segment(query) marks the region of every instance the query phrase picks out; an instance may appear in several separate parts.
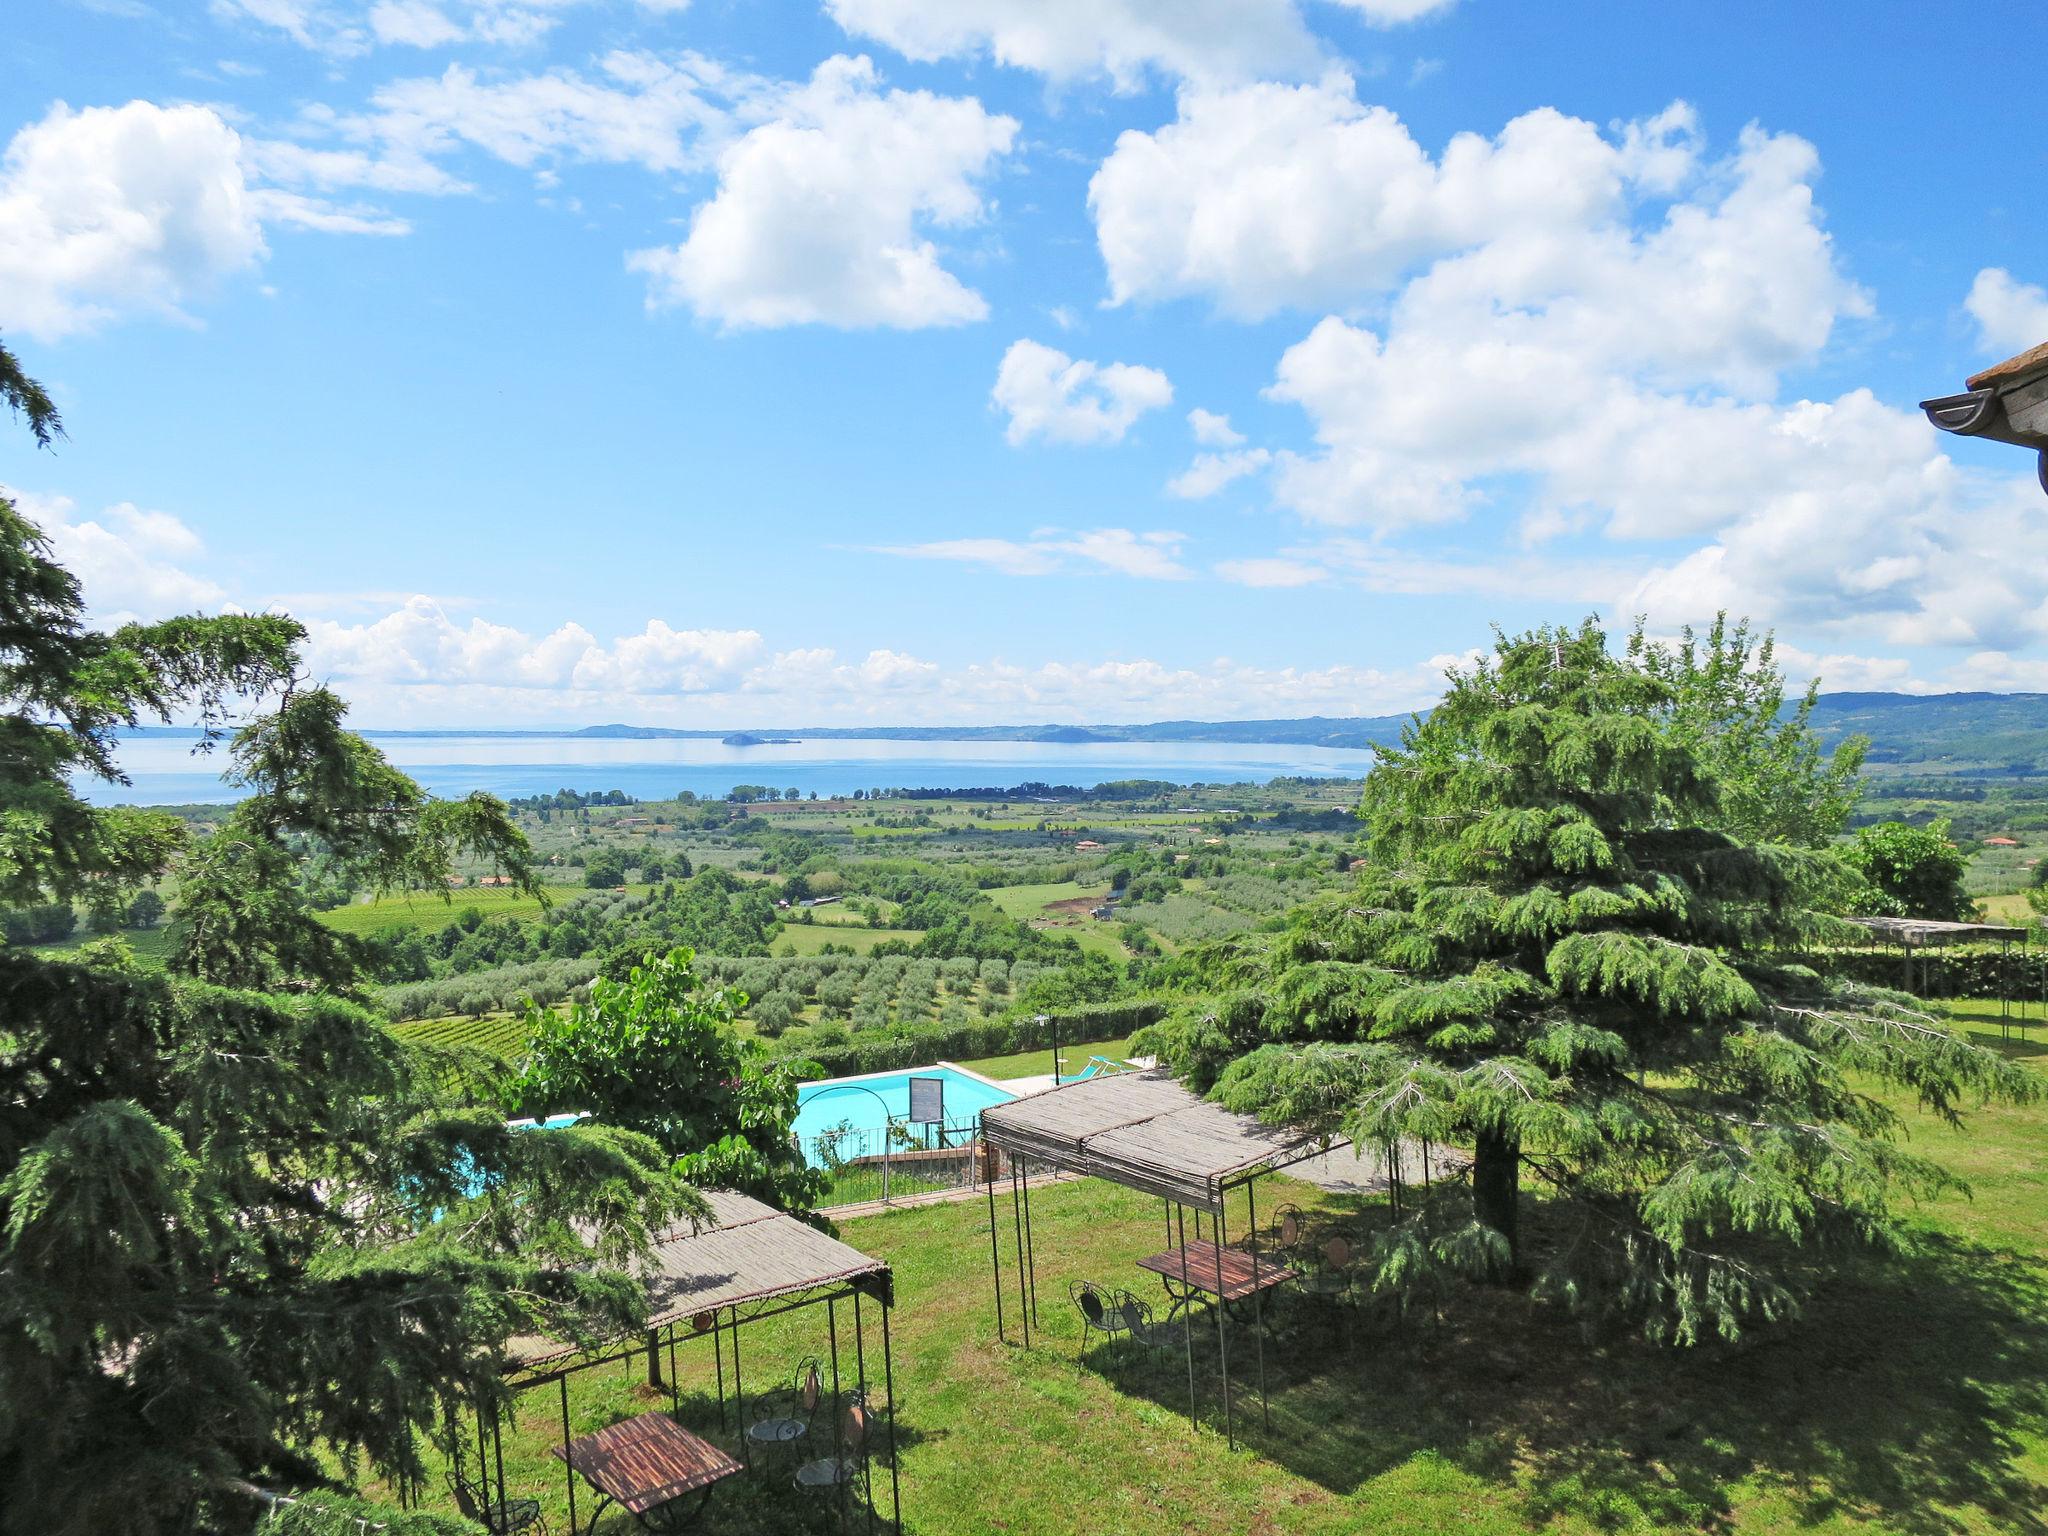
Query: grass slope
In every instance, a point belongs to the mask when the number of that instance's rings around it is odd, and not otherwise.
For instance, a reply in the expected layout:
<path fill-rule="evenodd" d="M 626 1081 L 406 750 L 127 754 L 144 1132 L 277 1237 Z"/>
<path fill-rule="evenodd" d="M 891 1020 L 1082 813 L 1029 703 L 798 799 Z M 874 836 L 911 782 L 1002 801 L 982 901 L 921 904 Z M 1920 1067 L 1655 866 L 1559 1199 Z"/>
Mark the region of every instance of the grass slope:
<path fill-rule="evenodd" d="M 1573 1323 L 1506 1291 L 1461 1290 L 1439 1320 L 1339 1319 L 1296 1304 L 1283 1309 L 1267 1349 L 1272 1426 L 1257 1422 L 1251 1333 L 1234 1334 L 1240 1444 L 1233 1452 L 1216 1426 L 1215 1338 L 1201 1317 L 1194 1360 L 1204 1425 L 1189 1427 L 1187 1361 L 1097 1344 L 1083 1362 L 1065 1283 L 1083 1277 L 1157 1296 L 1133 1263 L 1160 1243 L 1158 1202 L 1089 1180 L 1033 1194 L 1040 1329 L 1020 1348 L 1015 1291 L 1004 1298 L 1011 1344 L 999 1342 L 988 1274 L 988 1207 L 975 1202 L 894 1212 L 845 1224 L 842 1236 L 896 1266 L 894 1353 L 906 1530 L 924 1536 L 1004 1531 L 1012 1536 L 1387 1532 L 1440 1533 L 1677 1531 L 1948 1536 L 2041 1529 L 2048 1514 L 2048 1143 L 2040 1111 L 1987 1111 L 1960 1133 L 1913 1115 L 1915 1142 L 1971 1179 L 1975 1198 L 1944 1198 L 1922 1212 L 1920 1251 L 1897 1260 L 1858 1262 L 1793 1322 L 1755 1330 L 1743 1345 L 1664 1351 L 1623 1333 L 1590 1341 Z M 713 1533 L 829 1529 L 831 1521 L 790 1492 L 787 1469 L 736 1479 L 713 1496 L 702 1530 Z M 505 1447 L 513 1489 L 541 1497 L 557 1529 L 566 1515 L 560 1466 L 546 1454 L 560 1426 L 552 1387 L 528 1396 Z M 631 1360 L 574 1378 L 570 1413 L 576 1434 L 665 1404 Z M 752 1392 L 825 1347 L 827 1318 L 819 1309 L 750 1325 L 743 1340 Z M 701 1339 L 680 1345 L 684 1418 L 709 1434 L 718 1426 L 710 1347 Z M 1340 1221 L 1369 1220 L 1369 1210 L 1297 1185 L 1292 1196 Z M 2040 1022 L 2014 1053 L 2048 1063 L 2048 1039 Z M 852 1372 L 850 1308 L 837 1314 L 843 1366 Z M 878 1374 L 878 1320 L 865 1309 L 869 1373 Z M 1283 1192 L 1268 1186 L 1260 1203 L 1268 1221 Z"/>

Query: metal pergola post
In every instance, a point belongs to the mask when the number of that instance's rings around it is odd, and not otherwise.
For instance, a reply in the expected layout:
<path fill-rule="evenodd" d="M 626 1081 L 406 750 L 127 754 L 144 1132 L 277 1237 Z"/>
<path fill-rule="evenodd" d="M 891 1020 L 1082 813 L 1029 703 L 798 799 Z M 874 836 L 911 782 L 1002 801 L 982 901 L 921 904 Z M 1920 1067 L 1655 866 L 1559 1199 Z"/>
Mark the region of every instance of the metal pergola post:
<path fill-rule="evenodd" d="M 742 1459 L 751 1467 L 751 1457 L 749 1443 L 746 1433 L 743 1386 L 741 1372 L 741 1350 L 738 1312 L 736 1303 L 731 1309 L 733 1337 L 732 1352 L 735 1413 L 735 1424 L 740 1436 Z"/>
<path fill-rule="evenodd" d="M 1019 1307 L 1024 1347 L 1029 1349 L 1031 1319 L 1026 1295 L 1025 1258 L 1022 1222 L 1022 1203 L 1019 1191 L 1018 1171 L 1022 1160 L 1013 1156 L 1011 1177 L 1014 1239 L 1018 1269 Z"/>
<path fill-rule="evenodd" d="M 1033 1325 L 1040 1324 L 1037 1309 L 1035 1263 L 1035 1236 L 1033 1228 L 1030 1200 L 1028 1163 L 1020 1160 L 1021 1184 L 1023 1199 L 1023 1227 L 1025 1243 L 1025 1268 L 1028 1281 L 1030 1320 Z"/>
<path fill-rule="evenodd" d="M 991 1167 L 987 1188 L 993 1283 L 998 1336 L 1000 1340 L 1007 1342 L 1004 1325 L 1002 1287 L 1000 1264 L 999 1228 L 997 1218 L 994 1171 Z"/>
<path fill-rule="evenodd" d="M 840 1525 L 842 1533 L 846 1530 L 846 1514 L 845 1503 L 847 1479 L 843 1478 L 843 1426 L 841 1405 L 842 1401 L 836 1328 L 836 1297 L 827 1300 L 828 1332 L 830 1343 L 831 1375 L 832 1380 L 834 1477 L 838 1490 Z"/>
<path fill-rule="evenodd" d="M 892 1501 L 892 1522 L 900 1536 L 901 1528 L 897 1441 L 896 1436 L 896 1404 L 894 1396 L 890 1314 L 893 1310 L 893 1287 L 892 1294 L 883 1300 L 882 1313 L 885 1383 L 888 1405 L 889 1464 Z"/>
<path fill-rule="evenodd" d="M 575 1483 L 575 1471 L 568 1461 L 566 1451 L 572 1439 L 567 1372 L 558 1376 L 562 1423 L 564 1455 L 563 1460 L 568 1499 L 569 1527 L 572 1536 L 577 1526 Z"/>
<path fill-rule="evenodd" d="M 1256 1354 L 1262 1415 L 1262 1428 L 1271 1429 L 1264 1348 L 1265 1334 L 1263 1319 L 1263 1286 L 1257 1283 L 1260 1278 L 1260 1261 L 1258 1243 L 1259 1224 L 1257 1219 L 1255 1193 L 1256 1179 L 1245 1182 L 1248 1204 L 1247 1228 L 1255 1282 L 1253 1297 Z"/>
<path fill-rule="evenodd" d="M 865 1373 L 864 1342 L 864 1327 L 860 1291 L 855 1288 L 853 1295 L 856 1353 L 856 1389 L 865 1414 L 867 1411 L 867 1387 Z M 871 1463 L 864 1444 L 860 1463 L 867 1510 L 867 1528 L 872 1533 L 874 1526 L 874 1514 Z"/>
<path fill-rule="evenodd" d="M 1227 1445 L 1234 1449 L 1234 1425 L 1230 1393 L 1227 1341 L 1226 1305 L 1223 1269 L 1223 1251 L 1225 1244 L 1225 1229 L 1222 1203 L 1219 1196 L 1215 1217 L 1213 1250 L 1215 1259 L 1216 1295 L 1214 1309 L 1216 1318 L 1222 1393 L 1225 1415 Z"/>
<path fill-rule="evenodd" d="M 1197 1402 L 1192 1345 L 1193 1324 L 1190 1307 L 1183 1311 L 1183 1328 L 1190 1398 L 1189 1407 L 1190 1424 L 1197 1423 Z M 1185 1218 L 1185 1207 L 1177 1200 L 1174 1204 L 1175 1218 L 1179 1240 L 1177 1244 L 1184 1258 L 1186 1249 Z M 1185 1272 L 1183 1278 L 1183 1289 L 1187 1288 Z"/>

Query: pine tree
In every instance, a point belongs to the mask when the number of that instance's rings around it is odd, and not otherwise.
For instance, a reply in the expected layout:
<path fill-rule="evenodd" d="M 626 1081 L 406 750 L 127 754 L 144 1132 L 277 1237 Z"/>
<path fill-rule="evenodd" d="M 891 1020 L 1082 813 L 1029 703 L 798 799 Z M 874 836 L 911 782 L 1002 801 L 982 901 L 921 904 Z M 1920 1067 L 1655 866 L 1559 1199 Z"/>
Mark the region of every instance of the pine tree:
<path fill-rule="evenodd" d="M 1942 1168 L 1899 1147 L 1900 1118 L 1873 1089 L 1905 1089 L 1945 1118 L 1983 1095 L 2030 1096 L 2031 1076 L 1959 1037 L 1904 996 L 1827 980 L 1787 956 L 1843 929 L 1821 911 L 1845 885 L 1840 862 L 1822 850 L 1752 841 L 1725 825 L 1715 754 L 1676 709 L 1677 689 L 1639 654 L 1617 658 L 1594 623 L 1499 640 L 1491 657 L 1452 676 L 1445 700 L 1374 767 L 1362 801 L 1373 857 L 1357 889 L 1303 910 L 1270 948 L 1240 942 L 1209 961 L 1227 995 L 1158 1026 L 1150 1043 L 1227 1105 L 1372 1148 L 1426 1141 L 1467 1151 L 1470 1170 L 1405 1208 L 1378 1240 L 1376 1284 L 1399 1297 L 1430 1292 L 1458 1274 L 1533 1283 L 1538 1293 L 1638 1318 L 1654 1335 L 1688 1342 L 1792 1309 L 1805 1282 L 1841 1247 L 1897 1242 L 1892 1200 L 1952 1185 Z M 1544 1196 L 1540 1231 L 1524 1237 L 1524 1179 Z"/>
<path fill-rule="evenodd" d="M 100 633 L 86 625 L 78 587 L 36 528 L 0 498 L 0 902 L 110 904 L 169 877 L 177 881 L 177 952 L 170 971 L 144 971 L 116 939 L 65 960 L 0 949 L 0 1531 L 50 1533 L 193 1531 L 248 1523 L 247 1482 L 307 1488 L 370 1469 L 397 1480 L 423 1476 L 420 1443 L 457 1413 L 497 1404 L 505 1340 L 536 1328 L 578 1337 L 634 1325 L 645 1302 L 622 1268 L 663 1224 L 703 1206 L 648 1138 L 612 1128 L 523 1136 L 508 1129 L 499 1102 L 508 1085 L 482 1060 L 409 1051 L 354 996 L 353 949 L 317 923 L 297 891 L 293 845 L 314 842 L 365 886 L 440 888 L 456 854 L 474 851 L 528 881 L 525 845 L 496 800 L 433 801 L 343 725 L 339 699 L 298 682 L 301 627 L 282 616 L 183 618 Z M 195 844 L 174 815 L 87 804 L 71 788 L 73 773 L 120 783 L 113 753 L 121 727 L 185 717 L 230 740 L 231 777 L 250 794 L 221 828 Z M 62 430 L 51 403 L 0 346 L 0 393 L 44 443 Z"/>

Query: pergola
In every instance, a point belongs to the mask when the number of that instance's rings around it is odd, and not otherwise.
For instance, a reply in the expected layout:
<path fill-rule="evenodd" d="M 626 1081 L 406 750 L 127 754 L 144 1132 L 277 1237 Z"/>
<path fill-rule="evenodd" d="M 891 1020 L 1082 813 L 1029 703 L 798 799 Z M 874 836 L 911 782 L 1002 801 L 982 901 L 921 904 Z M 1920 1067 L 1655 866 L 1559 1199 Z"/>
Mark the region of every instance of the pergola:
<path fill-rule="evenodd" d="M 709 1335 L 715 1353 L 720 1426 L 726 1423 L 726 1358 L 729 1344 L 733 1408 L 742 1454 L 749 1456 L 740 1340 L 743 1325 L 821 1304 L 826 1308 L 830 1357 L 830 1391 L 836 1437 L 842 1393 L 838 1305 L 850 1300 L 853 1312 L 854 1388 L 866 1395 L 864 1298 L 880 1308 L 886 1439 L 892 1526 L 901 1530 L 890 1321 L 894 1298 L 890 1266 L 783 1212 L 731 1190 L 705 1191 L 713 1225 L 673 1230 L 658 1240 L 637 1271 L 646 1288 L 649 1312 L 644 1339 L 591 1352 L 553 1340 L 530 1337 L 513 1341 L 513 1390 L 517 1395 L 553 1384 L 559 1388 L 571 1531 L 576 1527 L 576 1474 L 570 1455 L 569 1378 L 584 1371 L 646 1356 L 649 1384 L 663 1386 L 662 1357 L 665 1349 L 672 1408 L 681 1408 L 675 1365 L 678 1343 Z M 498 1501 L 505 1498 L 501 1428 L 479 1424 L 479 1449 L 494 1452 Z M 869 1528 L 875 1516 L 871 1473 L 863 1460 Z"/>
<path fill-rule="evenodd" d="M 1865 929 L 1886 945 L 1896 944 L 1901 951 L 1902 990 L 1914 993 L 1914 958 L 1928 949 L 1973 942 L 1998 943 L 2003 955 L 2009 956 L 2013 942 L 2026 943 L 2029 929 L 2019 926 L 1880 916 L 1851 916 L 1846 920 Z M 2011 998 L 2006 987 L 2000 987 L 2001 1029 L 2008 1034 L 2014 1022 Z M 2026 1029 L 2025 998 L 2021 997 L 2018 1024 L 2022 1030 Z M 2044 1005 L 2048 1005 L 2048 969 L 2043 972 Z M 1924 959 L 1920 969 L 1920 981 L 1927 982 Z"/>
<path fill-rule="evenodd" d="M 1273 1127 L 1203 1100 L 1161 1069 L 1103 1075 L 1060 1085 L 983 1111 L 980 1126 L 984 1142 L 1009 1154 L 1019 1313 L 1026 1347 L 1036 1318 L 1035 1255 L 1030 1216 L 1030 1165 L 1104 1179 L 1163 1199 L 1169 1250 L 1160 1260 L 1179 1255 L 1178 1272 L 1145 1261 L 1161 1274 L 1175 1273 L 1213 1293 L 1227 1440 L 1234 1444 L 1226 1314 L 1228 1301 L 1242 1297 L 1252 1302 L 1262 1414 L 1266 1409 L 1263 1297 L 1278 1266 L 1259 1261 L 1254 1180 L 1320 1154 L 1341 1143 Z M 1249 1204 L 1248 1255 L 1228 1245 L 1225 1205 L 1229 1193 L 1245 1187 Z M 994 1178 L 988 1193 L 998 1333 L 1005 1338 L 999 1231 Z M 1186 1329 L 1191 1419 L 1196 1408 L 1191 1318 Z M 1213 1221 L 1213 1240 L 1202 1241 L 1203 1213 Z M 1195 1213 L 1195 1241 L 1186 1239 L 1187 1212 Z"/>

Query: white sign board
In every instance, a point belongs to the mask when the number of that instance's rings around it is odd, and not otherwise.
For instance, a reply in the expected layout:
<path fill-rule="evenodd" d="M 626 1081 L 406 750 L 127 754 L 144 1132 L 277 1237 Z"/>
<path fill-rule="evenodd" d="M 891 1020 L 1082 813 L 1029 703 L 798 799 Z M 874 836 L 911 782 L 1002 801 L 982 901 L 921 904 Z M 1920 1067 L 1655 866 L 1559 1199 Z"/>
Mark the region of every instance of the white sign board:
<path fill-rule="evenodd" d="M 943 1078 L 911 1076 L 908 1080 L 910 1105 L 909 1120 L 916 1124 L 944 1123 Z"/>

